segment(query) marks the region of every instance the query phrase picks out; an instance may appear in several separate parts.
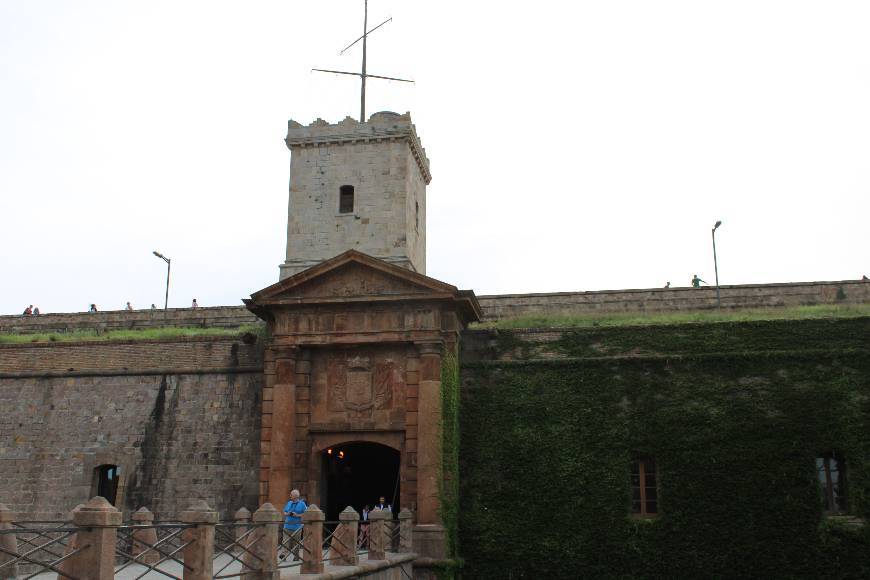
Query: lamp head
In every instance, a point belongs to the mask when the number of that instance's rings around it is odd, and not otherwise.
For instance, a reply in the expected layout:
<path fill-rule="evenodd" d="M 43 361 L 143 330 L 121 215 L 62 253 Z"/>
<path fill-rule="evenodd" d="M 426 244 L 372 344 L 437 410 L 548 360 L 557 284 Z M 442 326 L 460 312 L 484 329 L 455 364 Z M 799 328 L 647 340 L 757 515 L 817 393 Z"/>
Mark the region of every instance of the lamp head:
<path fill-rule="evenodd" d="M 719 228 L 721 226 L 722 222 L 721 220 L 717 220 L 714 226 L 713 230 L 715 230 Z"/>

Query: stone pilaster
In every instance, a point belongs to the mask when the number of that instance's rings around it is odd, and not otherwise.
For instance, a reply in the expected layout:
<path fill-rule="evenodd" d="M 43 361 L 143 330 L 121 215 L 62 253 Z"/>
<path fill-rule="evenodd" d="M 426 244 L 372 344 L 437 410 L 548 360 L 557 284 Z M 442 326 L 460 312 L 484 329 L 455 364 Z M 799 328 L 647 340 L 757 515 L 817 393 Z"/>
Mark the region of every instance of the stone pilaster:
<path fill-rule="evenodd" d="M 263 400 L 262 427 L 264 431 L 268 429 L 269 439 L 261 442 L 262 449 L 261 470 L 267 473 L 268 482 L 266 495 L 268 502 L 274 505 L 283 505 L 289 495 L 291 486 L 294 452 L 296 401 L 296 360 L 299 350 L 295 347 L 273 346 L 274 366 L 274 381 L 271 391 L 272 401 Z"/>
<path fill-rule="evenodd" d="M 441 355 L 442 343 L 418 343 L 420 355 L 419 372 L 417 447 L 417 514 L 418 524 L 441 524 L 438 512 L 440 505 L 438 479 L 442 468 L 441 393 Z"/>

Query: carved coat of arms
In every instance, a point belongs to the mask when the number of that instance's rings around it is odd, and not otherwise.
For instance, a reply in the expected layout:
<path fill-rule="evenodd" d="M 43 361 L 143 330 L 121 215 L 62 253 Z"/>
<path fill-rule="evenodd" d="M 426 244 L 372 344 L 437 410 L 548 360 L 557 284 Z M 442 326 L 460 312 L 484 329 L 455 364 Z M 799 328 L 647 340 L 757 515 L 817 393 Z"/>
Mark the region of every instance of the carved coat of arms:
<path fill-rule="evenodd" d="M 374 409 L 387 409 L 391 407 L 394 383 L 401 380 L 401 375 L 394 361 L 389 359 L 372 364 L 368 357 L 355 356 L 344 359 L 333 359 L 329 361 L 327 370 L 328 386 L 328 409 L 334 412 L 348 412 L 352 418 L 370 418 Z"/>

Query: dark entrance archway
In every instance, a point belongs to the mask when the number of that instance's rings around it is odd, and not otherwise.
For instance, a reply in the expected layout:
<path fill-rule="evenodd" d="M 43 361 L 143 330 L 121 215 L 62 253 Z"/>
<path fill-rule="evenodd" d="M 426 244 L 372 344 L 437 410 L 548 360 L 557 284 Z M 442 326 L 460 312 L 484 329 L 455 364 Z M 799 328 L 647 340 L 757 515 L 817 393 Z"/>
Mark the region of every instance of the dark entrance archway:
<path fill-rule="evenodd" d="M 329 447 L 321 452 L 322 484 L 324 505 L 320 506 L 328 520 L 335 521 L 342 510 L 349 506 L 361 513 L 364 505 L 374 506 L 380 496 L 384 496 L 388 503 L 392 504 L 394 514 L 400 510 L 399 480 L 400 452 L 387 446 L 376 443 L 364 442 L 350 442 Z"/>

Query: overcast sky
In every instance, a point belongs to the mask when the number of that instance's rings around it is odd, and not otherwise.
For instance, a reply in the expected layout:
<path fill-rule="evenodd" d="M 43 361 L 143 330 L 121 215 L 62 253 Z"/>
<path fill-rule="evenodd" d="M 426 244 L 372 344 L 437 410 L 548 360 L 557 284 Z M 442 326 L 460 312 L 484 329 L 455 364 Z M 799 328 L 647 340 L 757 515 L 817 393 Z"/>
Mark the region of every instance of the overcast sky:
<path fill-rule="evenodd" d="M 860 278 L 870 267 L 870 1 L 595 1 L 481 2 L 370 0 L 369 25 L 394 17 L 369 40 L 369 73 L 414 78 L 416 85 L 370 80 L 369 110 L 410 111 L 432 164 L 433 180 L 428 189 L 428 274 L 480 294 L 682 286 L 696 273 L 711 283 L 714 277 L 710 230 L 716 219 L 721 284 Z M 359 83 L 355 78 L 309 72 L 312 67 L 359 70 L 361 52 L 337 53 L 362 32 L 362 0 L 278 1 L 0 1 L 0 313 L 19 313 L 31 302 L 45 311 L 82 311 L 93 301 L 106 310 L 163 303 L 165 264 L 150 253 L 156 248 L 174 260 L 169 306 L 238 304 L 240 299 L 276 280 L 284 257 L 290 155 L 283 142 L 289 117 L 305 124 L 319 117 L 331 122 L 359 114 Z"/>

